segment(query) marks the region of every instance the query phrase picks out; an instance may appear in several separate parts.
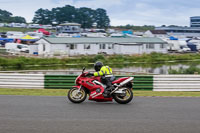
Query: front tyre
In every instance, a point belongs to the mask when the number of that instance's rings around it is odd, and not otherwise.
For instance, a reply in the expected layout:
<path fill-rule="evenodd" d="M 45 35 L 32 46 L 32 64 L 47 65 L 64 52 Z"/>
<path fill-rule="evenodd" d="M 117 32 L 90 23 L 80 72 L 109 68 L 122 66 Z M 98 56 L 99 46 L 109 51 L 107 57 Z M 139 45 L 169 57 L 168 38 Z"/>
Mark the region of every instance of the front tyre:
<path fill-rule="evenodd" d="M 81 88 L 80 91 L 79 90 L 78 92 L 79 88 L 73 87 L 75 88 L 70 89 L 68 93 L 68 98 L 71 102 L 76 103 L 80 103 L 84 101 L 85 101 L 85 100 L 87 96 L 87 94 L 83 88 Z"/>
<path fill-rule="evenodd" d="M 113 97 L 116 102 L 120 104 L 126 104 L 130 102 L 133 98 L 133 93 L 131 89 L 127 88 L 127 89 L 123 91 L 126 93 L 122 94 L 114 94 Z"/>

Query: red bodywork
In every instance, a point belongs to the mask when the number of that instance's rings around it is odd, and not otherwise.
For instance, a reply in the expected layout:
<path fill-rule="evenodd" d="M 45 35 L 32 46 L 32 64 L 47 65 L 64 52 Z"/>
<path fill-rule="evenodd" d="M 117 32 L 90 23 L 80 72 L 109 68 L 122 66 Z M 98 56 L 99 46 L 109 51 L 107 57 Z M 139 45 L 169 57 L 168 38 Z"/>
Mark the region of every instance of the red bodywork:
<path fill-rule="evenodd" d="M 77 86 L 75 86 L 73 87 L 81 88 L 81 86 L 85 88 L 88 91 L 89 95 L 89 100 L 93 100 L 99 102 L 112 101 L 113 98 L 112 97 L 108 98 L 105 98 L 102 94 L 104 91 L 104 89 L 102 85 L 98 85 L 92 82 L 94 81 L 95 81 L 95 80 L 100 82 L 100 77 L 88 77 L 84 76 L 88 73 L 83 73 L 77 77 L 75 83 L 76 81 Z M 121 78 L 112 82 L 113 84 L 118 83 L 120 83 L 129 78 L 127 77 L 123 78 Z"/>

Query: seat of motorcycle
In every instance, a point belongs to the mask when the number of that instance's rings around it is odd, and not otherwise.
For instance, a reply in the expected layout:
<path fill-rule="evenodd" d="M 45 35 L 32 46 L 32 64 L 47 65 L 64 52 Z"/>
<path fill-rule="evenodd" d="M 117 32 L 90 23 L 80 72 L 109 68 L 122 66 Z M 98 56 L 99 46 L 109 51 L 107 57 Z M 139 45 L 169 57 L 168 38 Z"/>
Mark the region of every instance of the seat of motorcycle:
<path fill-rule="evenodd" d="M 120 78 L 116 80 L 113 81 L 112 84 L 119 83 L 120 83 L 127 79 L 129 77 L 123 77 L 125 78 Z"/>

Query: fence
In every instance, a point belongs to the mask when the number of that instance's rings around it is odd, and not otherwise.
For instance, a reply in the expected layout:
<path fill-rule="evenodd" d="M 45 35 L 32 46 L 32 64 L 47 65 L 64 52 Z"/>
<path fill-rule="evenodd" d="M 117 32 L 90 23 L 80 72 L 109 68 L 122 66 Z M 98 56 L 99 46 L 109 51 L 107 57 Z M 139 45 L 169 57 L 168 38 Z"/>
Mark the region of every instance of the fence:
<path fill-rule="evenodd" d="M 44 87 L 44 74 L 23 74 L 13 73 L 15 74 L 0 73 L 0 88 L 19 88 L 36 89 L 43 89 Z"/>
<path fill-rule="evenodd" d="M 153 89 L 155 91 L 200 91 L 200 75 L 155 75 L 153 81 L 154 82 Z"/>
<path fill-rule="evenodd" d="M 4 73 L 0 73 L 0 88 L 12 88 L 43 89 L 69 89 L 73 86 L 75 85 L 75 80 L 77 76 L 78 75 L 54 75 L 34 74 L 23 74 L 13 73 L 15 74 L 9 73 L 10 74 Z M 163 91 L 200 91 L 200 75 L 152 75 L 154 76 L 148 75 L 134 75 L 134 82 L 133 89 L 138 90 L 144 90 Z M 122 76 L 116 76 L 116 78 L 124 77 L 124 75 Z"/>
<path fill-rule="evenodd" d="M 69 89 L 76 84 L 74 83 L 76 82 L 74 82 L 77 76 L 78 75 L 45 75 L 45 84 L 44 84 L 46 89 Z M 136 75 L 137 76 L 131 76 L 134 77 L 134 82 L 133 80 L 134 84 L 133 89 L 145 89 L 152 90 L 153 88 L 153 76 Z M 127 77 L 125 76 L 116 76 L 116 78 L 123 77 Z"/>

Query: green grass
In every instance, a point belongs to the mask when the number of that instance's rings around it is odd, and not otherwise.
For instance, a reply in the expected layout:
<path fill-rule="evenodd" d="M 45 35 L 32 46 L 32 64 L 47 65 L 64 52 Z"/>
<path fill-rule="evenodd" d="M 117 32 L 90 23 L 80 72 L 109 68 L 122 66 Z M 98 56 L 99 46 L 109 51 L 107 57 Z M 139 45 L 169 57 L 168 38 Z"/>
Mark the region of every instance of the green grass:
<path fill-rule="evenodd" d="M 38 29 L 27 28 L 23 28 L 11 27 L 0 27 L 0 32 L 14 31 L 25 32 L 23 33 L 28 32 L 30 32 L 38 30 Z M 49 31 L 55 32 L 55 30 L 46 30 Z"/>
<path fill-rule="evenodd" d="M 185 69 L 181 68 L 178 70 L 173 70 L 173 69 L 168 71 L 170 75 L 171 74 L 194 74 L 194 72 L 198 74 L 200 74 L 200 68 L 198 66 L 192 65 L 190 67 Z"/>
<path fill-rule="evenodd" d="M 164 65 L 171 65 L 182 64 L 195 66 L 199 64 L 200 64 L 200 54 L 167 54 L 151 53 L 153 54 L 132 55 L 121 55 L 105 56 L 101 55 L 91 56 L 69 57 L 60 59 L 56 58 L 38 58 L 18 57 L 8 58 L 4 57 L 0 57 L 0 69 L 5 70 L 11 70 L 9 69 L 17 70 L 38 69 L 47 69 L 47 67 L 52 67 L 55 69 L 57 69 L 61 67 L 66 68 L 70 67 L 71 68 L 81 68 L 84 66 L 88 68 L 88 67 L 92 67 L 91 63 L 92 64 L 97 61 L 101 61 L 105 64 L 110 66 L 120 68 L 132 66 L 141 67 L 146 68 L 144 67 L 148 67 L 155 68 Z M 197 72 L 196 71 L 196 69 L 192 69 L 191 73 Z"/>
<path fill-rule="evenodd" d="M 0 91 L 0 95 L 19 95 L 36 96 L 67 96 L 67 94 L 68 90 L 62 89 L 2 89 L 1 87 Z M 163 92 L 147 91 L 140 91 L 134 90 L 134 96 L 168 96 L 185 97 L 200 97 L 200 92 Z"/>
<path fill-rule="evenodd" d="M 166 91 L 161 92 L 153 91 L 134 91 L 134 96 L 161 96 L 165 97 L 163 96 L 169 97 L 167 96 L 172 97 L 200 97 L 200 92 L 184 92 L 180 91 L 182 92 L 178 91 L 168 91 L 164 92 Z"/>
<path fill-rule="evenodd" d="M 23 28 L 19 28 L 15 27 L 17 28 L 13 27 L 0 27 L 0 32 L 14 31 L 25 32 L 31 31 L 29 32 L 34 31 L 38 29 L 33 29 Z"/>
<path fill-rule="evenodd" d="M 0 88 L 0 95 L 21 95 L 36 96 L 66 96 L 68 91 L 69 90 L 61 89 L 6 89 Z"/>

